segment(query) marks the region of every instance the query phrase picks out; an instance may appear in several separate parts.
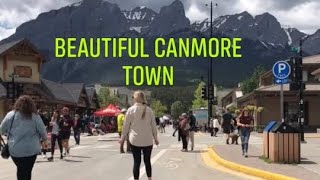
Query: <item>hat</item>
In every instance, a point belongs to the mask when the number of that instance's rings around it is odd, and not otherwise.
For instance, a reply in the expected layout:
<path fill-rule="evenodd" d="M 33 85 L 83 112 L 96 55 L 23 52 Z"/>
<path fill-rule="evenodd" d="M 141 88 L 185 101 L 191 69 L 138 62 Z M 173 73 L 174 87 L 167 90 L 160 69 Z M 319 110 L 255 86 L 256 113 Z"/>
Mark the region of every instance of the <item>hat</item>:
<path fill-rule="evenodd" d="M 187 117 L 188 116 L 187 113 L 182 113 L 181 117 L 182 116 L 183 117 Z"/>
<path fill-rule="evenodd" d="M 128 110 L 124 108 L 120 111 L 123 113 L 127 111 Z"/>

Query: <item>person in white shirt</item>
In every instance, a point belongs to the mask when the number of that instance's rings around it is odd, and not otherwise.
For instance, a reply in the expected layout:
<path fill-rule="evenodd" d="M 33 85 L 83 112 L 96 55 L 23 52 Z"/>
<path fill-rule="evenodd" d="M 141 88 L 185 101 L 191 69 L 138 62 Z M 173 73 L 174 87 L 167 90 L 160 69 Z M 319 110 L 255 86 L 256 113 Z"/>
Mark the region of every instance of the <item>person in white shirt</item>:
<path fill-rule="evenodd" d="M 135 104 L 127 110 L 126 114 L 121 138 L 119 142 L 122 143 L 127 139 L 127 136 L 129 136 L 129 141 L 131 144 L 131 148 L 133 156 L 134 161 L 133 174 L 135 180 L 138 180 L 140 176 L 141 152 L 143 152 L 145 168 L 149 180 L 153 179 L 152 178 L 151 155 L 153 147 L 154 142 L 157 146 L 159 143 L 157 133 L 156 122 L 154 113 L 152 109 L 145 104 L 145 100 L 143 92 L 139 91 L 136 91 L 133 96 Z"/>
<path fill-rule="evenodd" d="M 217 132 L 219 131 L 220 125 L 219 121 L 217 116 L 214 116 L 213 123 L 213 128 L 214 134 L 213 134 L 216 138 L 217 136 Z"/>
<path fill-rule="evenodd" d="M 165 125 L 166 127 L 165 122 L 165 116 L 164 116 L 160 118 L 160 131 L 161 133 L 165 133 Z"/>

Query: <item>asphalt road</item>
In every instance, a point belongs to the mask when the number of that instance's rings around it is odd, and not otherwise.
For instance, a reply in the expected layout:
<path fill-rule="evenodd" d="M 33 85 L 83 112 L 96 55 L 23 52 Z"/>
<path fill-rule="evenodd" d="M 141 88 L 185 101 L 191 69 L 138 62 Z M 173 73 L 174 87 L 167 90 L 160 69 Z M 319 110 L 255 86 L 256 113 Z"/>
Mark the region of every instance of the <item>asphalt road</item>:
<path fill-rule="evenodd" d="M 99 179 L 122 180 L 133 180 L 132 173 L 132 166 L 133 162 L 131 154 L 119 154 L 118 134 L 109 134 L 104 136 L 88 137 L 82 137 L 80 146 L 74 146 L 74 141 L 72 137 L 70 144 L 73 145 L 71 151 L 70 156 L 61 161 L 59 158 L 59 153 L 57 153 L 54 162 L 49 162 L 41 156 L 38 156 L 33 172 L 33 180 L 86 180 Z M 201 155 L 201 150 L 207 147 L 215 141 L 222 142 L 222 138 L 213 138 L 206 134 L 198 133 L 195 136 L 196 145 L 194 151 L 186 152 L 181 152 L 181 142 L 178 142 L 176 137 L 172 137 L 172 127 L 167 128 L 168 132 L 163 134 L 159 133 L 160 139 L 160 145 L 154 147 L 152 155 L 153 175 L 153 180 L 167 180 L 171 179 L 178 180 L 188 180 L 221 179 L 225 180 L 246 179 L 245 177 L 239 176 L 220 169 L 207 166 L 204 162 Z M 16 180 L 16 170 L 12 161 L 0 159 L 0 180 Z M 141 168 L 141 179 L 146 179 L 143 162 Z"/>

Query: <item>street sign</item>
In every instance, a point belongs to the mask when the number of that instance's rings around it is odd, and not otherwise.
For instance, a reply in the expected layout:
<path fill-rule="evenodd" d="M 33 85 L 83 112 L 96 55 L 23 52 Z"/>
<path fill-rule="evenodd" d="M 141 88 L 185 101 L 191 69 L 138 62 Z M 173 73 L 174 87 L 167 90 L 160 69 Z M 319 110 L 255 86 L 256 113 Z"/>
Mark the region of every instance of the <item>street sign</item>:
<path fill-rule="evenodd" d="M 291 72 L 291 68 L 289 64 L 287 62 L 283 61 L 279 61 L 275 63 L 273 67 L 273 73 L 275 78 L 278 79 L 287 79 L 289 76 Z"/>
<path fill-rule="evenodd" d="M 273 72 L 275 84 L 279 84 L 280 86 L 280 108 L 281 116 L 281 120 L 283 123 L 285 118 L 284 115 L 284 99 L 283 84 L 289 83 L 288 82 L 288 77 L 290 76 L 291 70 L 291 66 L 285 61 L 279 61 L 275 63 L 273 67 Z"/>
<path fill-rule="evenodd" d="M 280 79 L 274 78 L 274 83 L 277 84 L 288 84 L 289 83 L 288 79 Z"/>

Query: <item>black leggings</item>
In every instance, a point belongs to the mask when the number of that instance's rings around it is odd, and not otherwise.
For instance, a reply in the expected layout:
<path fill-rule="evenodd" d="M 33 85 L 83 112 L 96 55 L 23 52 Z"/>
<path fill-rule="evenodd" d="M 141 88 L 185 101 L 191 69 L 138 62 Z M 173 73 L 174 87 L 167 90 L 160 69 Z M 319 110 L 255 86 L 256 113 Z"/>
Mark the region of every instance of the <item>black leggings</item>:
<path fill-rule="evenodd" d="M 182 141 L 183 149 L 187 149 L 188 145 L 187 136 L 185 134 L 181 133 L 181 137 Z"/>
<path fill-rule="evenodd" d="M 148 177 L 152 177 L 152 173 L 151 160 L 151 155 L 153 147 L 152 145 L 150 146 L 143 147 L 139 147 L 132 145 L 131 144 L 131 148 L 134 160 L 134 165 L 133 169 L 134 179 L 139 179 L 140 173 L 141 155 L 141 151 L 143 152 L 144 160 L 145 167 L 146 171 Z"/>
<path fill-rule="evenodd" d="M 60 151 L 61 156 L 63 152 L 62 141 L 61 137 L 57 135 L 53 134 L 51 136 L 51 153 L 53 157 L 55 149 L 55 144 L 57 140 L 58 142 L 59 149 Z"/>
<path fill-rule="evenodd" d="M 80 133 L 81 135 L 80 129 L 74 129 L 74 137 L 76 144 L 78 144 L 79 146 L 80 142 Z"/>
<path fill-rule="evenodd" d="M 31 180 L 32 172 L 33 167 L 36 159 L 37 155 L 33 155 L 35 156 L 25 157 L 12 157 L 13 162 L 14 162 L 17 167 L 17 180 Z"/>

